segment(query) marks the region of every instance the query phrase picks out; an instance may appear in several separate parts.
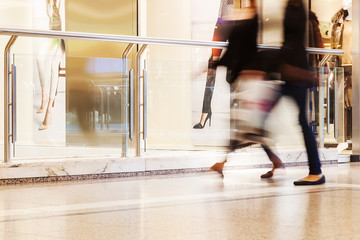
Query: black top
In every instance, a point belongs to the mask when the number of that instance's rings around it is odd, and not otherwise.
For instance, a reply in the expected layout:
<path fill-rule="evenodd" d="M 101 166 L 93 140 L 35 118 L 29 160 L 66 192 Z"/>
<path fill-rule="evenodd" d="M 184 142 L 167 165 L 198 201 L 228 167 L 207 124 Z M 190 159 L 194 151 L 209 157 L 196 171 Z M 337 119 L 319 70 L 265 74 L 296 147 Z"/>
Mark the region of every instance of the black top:
<path fill-rule="evenodd" d="M 305 10 L 303 4 L 297 5 L 296 5 L 289 3 L 286 8 L 284 22 L 283 21 L 284 33 L 284 46 L 289 45 L 298 45 L 302 46 L 304 45 L 306 26 L 306 15 Z"/>
<path fill-rule="evenodd" d="M 306 52 L 304 44 L 306 28 L 306 14 L 305 9 L 303 4 L 296 5 L 290 2 L 286 7 L 285 16 L 283 24 L 284 28 L 284 39 L 283 46 L 281 50 L 281 61 L 298 67 L 308 69 L 308 64 Z"/>
<path fill-rule="evenodd" d="M 257 51 L 257 41 L 258 21 L 258 17 L 256 14 L 255 17 L 250 19 L 232 21 L 232 22 L 228 24 L 232 24 L 232 28 L 229 35 L 228 39 L 229 45 L 227 50 L 217 65 L 222 65 L 227 67 L 231 75 L 227 79 L 230 83 L 234 81 L 237 76 L 239 72 L 246 68 L 254 59 L 256 55 Z"/>

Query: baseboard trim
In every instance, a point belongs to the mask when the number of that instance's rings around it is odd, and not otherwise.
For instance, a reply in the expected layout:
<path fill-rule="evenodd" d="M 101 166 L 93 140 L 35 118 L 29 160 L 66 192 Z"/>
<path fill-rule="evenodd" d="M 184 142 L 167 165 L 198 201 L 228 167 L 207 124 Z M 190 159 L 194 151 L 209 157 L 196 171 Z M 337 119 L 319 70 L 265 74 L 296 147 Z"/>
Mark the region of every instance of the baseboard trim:
<path fill-rule="evenodd" d="M 360 155 L 351 155 L 350 158 L 350 162 L 360 162 Z"/>

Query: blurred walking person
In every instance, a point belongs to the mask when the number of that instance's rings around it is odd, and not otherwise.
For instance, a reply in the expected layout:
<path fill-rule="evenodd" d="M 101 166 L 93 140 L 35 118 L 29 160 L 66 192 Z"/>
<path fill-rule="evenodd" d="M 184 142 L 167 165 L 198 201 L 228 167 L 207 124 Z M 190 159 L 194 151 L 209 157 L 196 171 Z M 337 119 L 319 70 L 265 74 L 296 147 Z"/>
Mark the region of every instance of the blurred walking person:
<path fill-rule="evenodd" d="M 285 16 L 283 24 L 284 34 L 284 40 L 283 45 L 280 51 L 280 68 L 279 68 L 282 78 L 285 82 L 283 89 L 283 95 L 287 95 L 294 99 L 299 109 L 299 121 L 303 135 L 308 159 L 309 169 L 309 175 L 299 180 L 294 182 L 294 185 L 315 185 L 325 183 L 325 176 L 322 174 L 317 145 L 314 134 L 308 124 L 306 114 L 306 105 L 307 89 L 315 85 L 313 75 L 309 70 L 309 66 L 306 52 L 304 44 L 306 28 L 306 14 L 304 5 L 302 0 L 288 0 L 285 12 Z"/>
<path fill-rule="evenodd" d="M 256 0 L 249 0 L 249 6 L 241 9 L 234 9 L 234 14 L 223 19 L 231 21 L 232 27 L 228 38 L 229 44 L 228 48 L 223 56 L 217 65 L 222 65 L 227 67 L 228 75 L 227 80 L 231 85 L 232 95 L 239 93 L 239 89 L 242 81 L 250 82 L 254 79 L 260 79 L 263 83 L 267 77 L 266 69 L 267 71 L 266 62 L 264 65 L 263 55 L 258 53 L 257 44 L 258 20 Z M 233 134 L 230 141 L 229 152 L 235 151 L 238 148 L 244 147 L 256 143 L 262 143 L 262 146 L 273 165 L 272 170 L 262 175 L 261 178 L 268 178 L 272 177 L 277 169 L 284 168 L 284 166 L 280 159 L 261 139 L 264 133 L 260 131 L 256 134 L 252 134 L 253 140 L 247 139 L 242 140 L 236 137 L 237 127 L 237 121 L 235 121 L 235 125 L 231 130 Z M 223 167 L 227 160 L 214 164 L 210 169 L 218 172 L 223 175 Z M 266 111 L 270 110 L 273 107 L 268 105 Z M 234 101 L 232 104 L 232 109 L 234 109 Z"/>

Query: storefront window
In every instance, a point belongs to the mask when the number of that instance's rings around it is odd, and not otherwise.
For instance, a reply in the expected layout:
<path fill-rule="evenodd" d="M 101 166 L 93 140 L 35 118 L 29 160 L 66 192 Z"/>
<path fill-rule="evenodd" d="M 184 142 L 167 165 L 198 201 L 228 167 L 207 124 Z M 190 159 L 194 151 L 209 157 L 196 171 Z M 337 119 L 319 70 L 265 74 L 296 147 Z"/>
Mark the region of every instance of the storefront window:
<path fill-rule="evenodd" d="M 126 44 L 44 39 L 19 38 L 14 46 L 14 58 L 17 68 L 18 119 L 29 119 L 18 127 L 16 152 L 20 155 L 27 155 L 25 146 L 86 146 L 85 140 L 77 137 L 77 131 L 81 128 L 78 113 L 72 105 L 80 95 L 75 93 L 71 87 L 74 82 L 86 79 L 85 86 L 91 85 L 97 92 L 91 99 L 96 105 L 82 117 L 102 134 L 106 132 L 103 138 L 118 146 L 123 140 L 112 141 L 106 134 L 115 132 L 125 125 L 118 104 L 125 99 L 118 96 L 122 93 L 122 85 L 119 80 L 116 85 L 100 81 L 103 77 L 110 81 L 117 77 L 121 78 L 125 67 L 133 68 L 136 48 L 129 55 L 129 60 L 125 63 L 119 60 Z M 222 33 L 221 17 L 230 13 L 235 9 L 246 7 L 249 2 L 244 0 L 196 0 L 176 1 L 154 0 L 115 0 L 99 1 L 77 0 L 5 0 L 0 2 L 0 22 L 3 27 L 46 30 L 55 30 L 112 34 L 209 41 L 227 41 Z M 216 60 L 224 53 L 225 49 L 213 49 L 209 48 L 161 46 L 149 45 L 144 55 L 148 72 L 149 84 L 148 88 L 149 112 L 148 116 L 149 132 L 148 147 L 156 148 L 163 145 L 171 145 L 171 148 L 223 147 L 227 145 L 229 125 L 229 86 L 226 80 L 226 69 L 221 67 L 216 70 L 209 68 L 209 59 Z M 331 49 L 343 49 L 345 53 L 342 57 L 321 55 L 309 55 L 309 61 L 312 68 L 317 71 L 324 82 L 324 102 L 328 103 L 324 110 L 328 143 L 336 143 L 351 140 L 352 88 L 352 44 L 351 40 L 352 2 L 348 0 L 308 0 L 306 4 L 309 18 L 307 37 L 305 41 L 307 47 Z M 283 39 L 282 33 L 283 15 L 286 1 L 259 0 L 258 4 L 260 20 L 259 43 L 271 46 L 281 46 Z M 312 92 L 313 115 L 309 117 L 315 132 L 319 132 L 319 102 L 320 90 Z M 64 71 L 58 81 L 51 81 L 51 66 L 55 69 L 54 65 Z M 277 141 L 285 145 L 290 142 L 296 145 L 303 144 L 300 137 L 290 140 Z M 55 99 L 50 118 L 46 107 Z M 289 121 L 297 121 L 296 114 L 292 112 L 288 115 Z M 1 46 L 3 50 L 8 38 L 1 36 Z M 97 141 L 97 145 L 110 145 L 105 141 Z M 276 126 L 274 131 L 281 133 L 282 126 Z M 165 92 L 169 98 L 174 97 L 171 101 L 165 99 Z M 335 100 L 340 93 L 345 97 Z M 47 81 L 42 81 L 42 75 L 46 75 Z M 341 130 L 336 130 L 336 126 L 340 126 Z M 171 130 L 175 130 L 169 138 Z M 34 155 L 39 152 L 34 149 Z"/>
<path fill-rule="evenodd" d="M 122 145 L 127 124 L 125 120 L 124 109 L 128 96 L 125 88 L 128 75 L 125 70 L 132 64 L 131 58 L 136 54 L 130 52 L 128 61 L 122 61 L 121 56 L 127 44 L 117 43 L 101 43 L 94 41 L 86 41 L 66 40 L 30 37 L 19 37 L 12 48 L 10 65 L 16 66 L 16 73 L 14 87 L 16 105 L 14 119 L 15 138 L 11 153 L 13 157 L 20 158 L 87 155 L 100 154 L 118 154 L 123 153 Z M 96 1 L 70 0 L 10 0 L 0 2 L 0 17 L 1 27 L 34 30 L 50 30 L 129 35 L 137 36 L 137 1 L 118 0 Z M 1 48 L 3 52 L 9 36 L 1 36 Z"/>

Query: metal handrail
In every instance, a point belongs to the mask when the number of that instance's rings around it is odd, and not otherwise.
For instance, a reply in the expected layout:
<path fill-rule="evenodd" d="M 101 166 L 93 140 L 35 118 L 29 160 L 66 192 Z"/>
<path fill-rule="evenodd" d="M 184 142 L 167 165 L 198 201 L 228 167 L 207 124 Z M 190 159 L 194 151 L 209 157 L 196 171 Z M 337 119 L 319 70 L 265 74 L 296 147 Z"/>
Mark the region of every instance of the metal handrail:
<path fill-rule="evenodd" d="M 174 45 L 196 46 L 205 47 L 210 47 L 221 48 L 229 46 L 227 42 L 207 41 L 188 40 L 182 39 L 155 38 L 151 37 L 128 36 L 126 35 L 100 34 L 96 33 L 68 32 L 59 31 L 39 30 L 16 29 L 14 28 L 0 28 L 0 35 L 22 36 L 31 37 L 37 37 L 56 38 L 78 40 L 105 41 L 103 42 L 122 42 L 140 44 Z M 343 55 L 345 51 L 338 49 L 307 48 L 306 48 L 306 51 L 310 54 L 320 54 Z M 277 50 L 281 48 L 277 46 L 268 46 L 260 44 L 258 46 L 259 49 L 268 50 Z"/>
<path fill-rule="evenodd" d="M 333 49 L 317 48 L 310 47 L 306 48 L 307 53 L 312 54 L 318 54 L 325 55 L 323 54 L 336 55 L 343 55 L 344 53 L 344 51 L 340 49 Z M 259 44 L 258 47 L 259 49 L 268 50 L 280 50 L 281 48 L 282 47 L 276 46 L 268 46 L 261 44 Z"/>
<path fill-rule="evenodd" d="M 29 37 L 35 37 L 56 38 L 78 40 L 89 40 L 93 41 L 114 42 L 122 42 L 140 44 L 150 44 L 173 45 L 189 45 L 193 46 L 216 47 L 227 47 L 229 43 L 223 42 L 200 41 L 194 40 L 187 40 L 171 39 L 161 38 L 143 37 L 122 35 L 104 34 L 93 33 L 71 32 L 40 30 L 11 29 L 9 28 L 0 28 L 0 35 L 24 36 Z"/>

